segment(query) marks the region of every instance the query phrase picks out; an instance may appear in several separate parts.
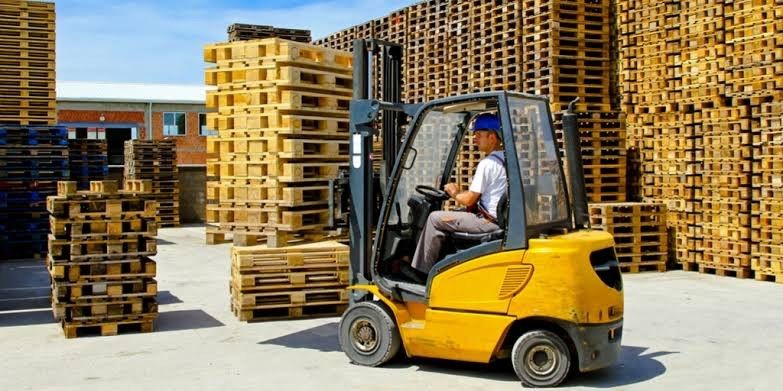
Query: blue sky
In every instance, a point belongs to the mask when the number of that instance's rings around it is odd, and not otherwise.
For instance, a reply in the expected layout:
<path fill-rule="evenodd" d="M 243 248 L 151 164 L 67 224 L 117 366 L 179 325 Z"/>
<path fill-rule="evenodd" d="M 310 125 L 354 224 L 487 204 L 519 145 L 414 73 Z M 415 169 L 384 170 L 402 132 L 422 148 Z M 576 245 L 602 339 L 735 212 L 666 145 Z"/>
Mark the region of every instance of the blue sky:
<path fill-rule="evenodd" d="M 64 81 L 90 81 L 131 83 L 202 84 L 206 65 L 201 57 L 204 44 L 227 41 L 226 28 L 233 23 L 246 23 L 311 30 L 313 37 L 317 39 L 342 29 L 382 16 L 416 2 L 416 0 L 264 0 L 260 1 L 234 0 L 184 0 L 180 1 L 142 0 L 129 1 L 103 0 L 56 0 L 57 20 L 57 79 Z"/>

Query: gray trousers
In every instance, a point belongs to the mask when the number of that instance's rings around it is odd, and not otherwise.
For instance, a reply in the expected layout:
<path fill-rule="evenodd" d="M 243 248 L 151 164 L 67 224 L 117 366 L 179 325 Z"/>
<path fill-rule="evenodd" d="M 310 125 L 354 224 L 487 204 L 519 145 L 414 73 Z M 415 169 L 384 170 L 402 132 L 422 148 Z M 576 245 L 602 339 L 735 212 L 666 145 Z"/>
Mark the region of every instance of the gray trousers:
<path fill-rule="evenodd" d="M 414 268 L 427 274 L 438 260 L 442 245 L 448 233 L 453 232 L 482 233 L 498 230 L 499 226 L 494 223 L 469 212 L 459 212 L 437 211 L 430 214 L 423 231 L 420 237 L 411 263 Z"/>

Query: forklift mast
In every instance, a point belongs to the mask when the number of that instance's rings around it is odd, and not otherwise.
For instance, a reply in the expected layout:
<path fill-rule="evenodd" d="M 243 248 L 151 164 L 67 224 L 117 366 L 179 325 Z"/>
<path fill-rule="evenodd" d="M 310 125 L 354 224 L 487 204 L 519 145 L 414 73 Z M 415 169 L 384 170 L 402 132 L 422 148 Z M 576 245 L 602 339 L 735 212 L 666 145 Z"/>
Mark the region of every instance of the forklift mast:
<path fill-rule="evenodd" d="M 401 101 L 401 85 L 402 46 L 394 43 L 372 39 L 354 41 L 353 57 L 353 97 L 350 110 L 350 160 L 347 180 L 343 180 L 343 194 L 347 196 L 347 205 L 342 206 L 350 210 L 347 215 L 350 245 L 350 284 L 365 283 L 372 280 L 369 262 L 372 255 L 372 237 L 377 221 L 382 203 L 382 192 L 392 172 L 401 142 L 403 122 L 406 118 L 406 111 Z M 380 172 L 373 172 L 373 138 L 380 134 L 383 145 L 383 159 L 380 166 Z M 374 88 L 377 79 L 382 81 L 380 98 Z M 377 56 L 380 56 L 380 75 L 375 68 Z M 378 129 L 378 117 L 383 109 L 381 129 Z"/>

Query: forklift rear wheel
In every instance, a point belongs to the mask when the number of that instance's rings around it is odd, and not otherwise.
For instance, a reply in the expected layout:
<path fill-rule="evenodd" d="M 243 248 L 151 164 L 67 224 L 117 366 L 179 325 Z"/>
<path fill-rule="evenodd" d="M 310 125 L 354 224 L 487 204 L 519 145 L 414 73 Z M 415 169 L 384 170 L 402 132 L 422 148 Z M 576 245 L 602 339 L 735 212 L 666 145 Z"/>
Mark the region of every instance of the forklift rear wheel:
<path fill-rule="evenodd" d="M 565 342 L 557 334 L 544 330 L 534 330 L 523 334 L 514 345 L 512 355 L 513 368 L 525 387 L 553 387 L 558 385 L 567 377 L 571 363 L 571 358 L 569 350 Z"/>
<path fill-rule="evenodd" d="M 379 366 L 388 361 L 396 355 L 401 345 L 401 340 L 397 326 L 393 318 L 381 304 L 367 301 L 353 305 L 348 308 L 341 319 L 339 327 L 339 338 L 340 346 L 352 362 L 366 366 Z"/>

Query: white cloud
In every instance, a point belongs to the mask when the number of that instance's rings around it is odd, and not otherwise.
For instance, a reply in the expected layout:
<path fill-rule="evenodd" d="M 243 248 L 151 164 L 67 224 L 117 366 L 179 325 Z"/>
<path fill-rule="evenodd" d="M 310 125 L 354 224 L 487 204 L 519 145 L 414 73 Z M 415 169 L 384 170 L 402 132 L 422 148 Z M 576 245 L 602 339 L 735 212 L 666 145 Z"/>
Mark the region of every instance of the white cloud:
<path fill-rule="evenodd" d="M 233 23 L 248 23 L 311 30 L 313 38 L 319 38 L 351 26 L 386 15 L 393 11 L 412 4 L 415 0 L 402 0 L 384 1 L 380 0 L 320 1 L 288 9 L 216 8 L 219 3 L 200 0 L 179 1 L 129 2 L 83 0 L 81 1 L 57 1 L 57 79 L 62 80 L 188 84 L 202 84 L 205 65 L 202 55 L 203 45 L 227 40 L 226 28 Z"/>

